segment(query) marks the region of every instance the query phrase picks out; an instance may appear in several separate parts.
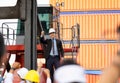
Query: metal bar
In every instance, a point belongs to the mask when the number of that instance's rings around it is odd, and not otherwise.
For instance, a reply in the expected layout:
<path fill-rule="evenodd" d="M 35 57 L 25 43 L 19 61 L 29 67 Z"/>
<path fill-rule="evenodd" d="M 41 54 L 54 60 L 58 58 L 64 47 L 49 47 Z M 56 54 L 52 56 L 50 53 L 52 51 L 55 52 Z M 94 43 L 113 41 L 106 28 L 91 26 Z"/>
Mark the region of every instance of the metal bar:
<path fill-rule="evenodd" d="M 69 15 L 74 14 L 79 15 L 83 15 L 86 14 L 84 15 L 89 14 L 120 14 L 120 10 L 93 10 L 91 11 L 71 11 L 61 12 L 60 15 Z"/>
<path fill-rule="evenodd" d="M 0 19 L 9 19 L 18 18 L 22 20 L 25 20 L 26 18 L 26 8 L 25 10 L 26 6 L 26 0 L 17 0 L 17 4 L 15 6 L 11 7 L 0 7 L 0 11 L 1 11 L 0 15 Z"/>
<path fill-rule="evenodd" d="M 31 43 L 31 39 L 32 41 L 31 37 L 31 33 L 32 35 L 31 30 L 31 11 L 32 13 L 31 8 L 31 3 L 32 5 L 31 0 L 26 0 L 26 8 L 27 6 L 26 11 L 26 15 L 25 28 L 25 51 L 24 60 L 24 64 L 26 68 L 31 69 L 31 60 L 32 56 L 31 51 L 32 49 L 31 46 L 32 48 Z"/>
<path fill-rule="evenodd" d="M 36 44 L 36 40 L 37 32 L 36 34 L 37 28 L 37 5 L 36 0 L 27 0 L 27 12 L 26 10 L 27 14 L 26 18 L 27 20 L 25 22 L 25 54 L 24 59 L 25 57 L 24 61 L 25 59 L 24 63 L 25 61 L 25 67 L 29 69 L 36 69 L 37 61 L 37 57 Z"/>
<path fill-rule="evenodd" d="M 38 17 L 38 19 L 40 26 L 40 27 L 43 32 L 43 29 L 40 19 Z"/>
<path fill-rule="evenodd" d="M 60 26 L 59 22 L 57 22 L 58 32 L 58 37 L 60 40 Z"/>
<path fill-rule="evenodd" d="M 76 24 L 78 33 L 77 36 L 78 34 L 77 38 L 78 46 L 80 49 L 80 41 L 79 43 L 80 39 L 80 25 L 78 23 Z"/>
<path fill-rule="evenodd" d="M 32 63 L 32 66 L 31 64 L 32 68 L 33 69 L 37 69 L 37 49 L 36 48 L 37 42 L 36 38 L 37 40 L 37 4 L 36 0 L 32 0 L 32 4 L 33 2 L 32 7 L 32 12 L 33 10 L 32 17 L 32 21 L 31 19 L 32 23 L 32 36 L 31 34 L 32 38 L 32 41 L 31 39 L 32 45 L 32 58 L 31 56 L 32 60 L 31 59 Z"/>

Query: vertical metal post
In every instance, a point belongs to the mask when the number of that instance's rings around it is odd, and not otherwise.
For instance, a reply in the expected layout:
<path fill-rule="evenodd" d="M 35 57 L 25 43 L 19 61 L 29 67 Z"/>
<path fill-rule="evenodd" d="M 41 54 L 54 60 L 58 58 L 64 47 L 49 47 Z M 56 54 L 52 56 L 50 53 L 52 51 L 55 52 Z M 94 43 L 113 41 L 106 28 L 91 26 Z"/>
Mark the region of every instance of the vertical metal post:
<path fill-rule="evenodd" d="M 61 21 L 57 22 L 58 32 L 58 37 L 60 40 L 60 22 Z"/>
<path fill-rule="evenodd" d="M 33 10 L 32 15 L 32 37 L 33 35 L 32 40 L 32 67 L 33 69 L 37 69 L 37 51 L 36 47 L 37 41 L 37 4 L 36 0 L 32 0 L 32 4 L 33 2 L 32 7 L 32 12 Z"/>
<path fill-rule="evenodd" d="M 26 0 L 26 15 L 25 28 L 25 51 L 24 60 L 24 64 L 26 68 L 31 69 L 31 49 L 32 51 L 31 46 L 31 0 Z"/>
<path fill-rule="evenodd" d="M 36 56 L 37 58 L 36 47 L 36 27 L 37 29 L 36 24 L 36 16 L 37 18 L 36 13 L 37 12 L 36 9 L 37 5 L 36 0 L 26 0 L 26 8 L 27 6 L 26 10 L 26 14 L 25 29 L 25 56 L 24 57 L 25 67 L 29 69 L 36 69 L 37 62 L 36 64 L 37 59 Z"/>
<path fill-rule="evenodd" d="M 78 48 L 80 48 L 80 25 L 78 23 L 76 24 L 78 33 L 77 36 L 78 44 Z"/>

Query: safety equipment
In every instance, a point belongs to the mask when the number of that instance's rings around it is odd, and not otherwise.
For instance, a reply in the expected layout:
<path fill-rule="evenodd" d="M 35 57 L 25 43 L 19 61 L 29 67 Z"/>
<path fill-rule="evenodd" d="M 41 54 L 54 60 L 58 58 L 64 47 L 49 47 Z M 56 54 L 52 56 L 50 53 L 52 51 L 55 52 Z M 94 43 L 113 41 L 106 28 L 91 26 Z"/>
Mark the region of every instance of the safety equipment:
<path fill-rule="evenodd" d="M 49 35 L 51 33 L 55 33 L 55 29 L 51 28 L 49 30 Z"/>
<path fill-rule="evenodd" d="M 28 73 L 28 69 L 24 68 L 20 68 L 17 72 L 17 74 L 21 77 L 19 78 L 24 79 L 25 75 Z"/>
<path fill-rule="evenodd" d="M 68 83 L 75 82 L 86 83 L 86 79 L 85 75 L 84 70 L 81 66 L 77 65 L 66 65 L 61 67 L 60 67 L 55 71 L 54 78 L 56 82 L 57 80 L 57 83 Z"/>
<path fill-rule="evenodd" d="M 24 79 L 32 82 L 37 82 L 37 83 L 41 80 L 40 79 L 38 72 L 34 70 L 30 70 L 30 72 L 29 70 L 27 74 L 26 74 Z"/>

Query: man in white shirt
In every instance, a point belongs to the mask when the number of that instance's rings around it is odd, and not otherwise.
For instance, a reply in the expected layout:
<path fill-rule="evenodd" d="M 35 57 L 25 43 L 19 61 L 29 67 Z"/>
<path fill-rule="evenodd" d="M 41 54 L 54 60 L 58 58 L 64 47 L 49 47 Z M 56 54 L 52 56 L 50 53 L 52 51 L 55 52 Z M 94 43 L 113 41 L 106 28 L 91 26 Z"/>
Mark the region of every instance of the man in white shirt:
<path fill-rule="evenodd" d="M 13 83 L 13 78 L 14 80 L 13 75 L 13 74 L 15 70 L 20 68 L 21 66 L 22 65 L 18 62 L 14 62 L 12 66 L 12 67 L 9 72 L 6 76 L 4 82 L 5 83 Z"/>

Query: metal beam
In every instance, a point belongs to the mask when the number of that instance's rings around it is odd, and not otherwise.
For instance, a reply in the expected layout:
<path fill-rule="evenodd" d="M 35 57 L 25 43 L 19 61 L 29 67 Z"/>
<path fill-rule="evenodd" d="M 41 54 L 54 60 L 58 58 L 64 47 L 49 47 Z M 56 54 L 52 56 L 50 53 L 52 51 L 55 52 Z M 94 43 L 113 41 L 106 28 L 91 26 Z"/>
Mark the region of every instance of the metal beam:
<path fill-rule="evenodd" d="M 25 22 L 25 51 L 24 60 L 24 64 L 26 68 L 31 69 L 31 56 L 32 56 L 31 52 L 32 48 L 31 50 L 32 45 L 31 47 L 31 41 L 30 43 L 31 39 L 31 33 L 32 35 L 31 30 L 31 0 L 25 0 L 27 1 L 26 8 L 27 9 L 26 12 L 26 18 L 27 20 Z"/>
<path fill-rule="evenodd" d="M 36 68 L 37 62 L 37 54 L 36 45 L 37 27 L 37 4 L 36 0 L 18 0 L 16 6 L 12 7 L 0 7 L 0 19 L 11 19 L 15 18 L 19 19 L 18 18 L 25 21 L 25 48 L 24 63 L 25 67 L 29 69 L 36 69 L 37 67 Z"/>
<path fill-rule="evenodd" d="M 32 42 L 31 40 L 32 44 L 32 69 L 37 69 L 37 51 L 36 47 L 37 43 L 37 4 L 36 0 L 32 0 L 32 4 L 33 2 L 32 7 L 32 21 L 31 19 L 32 23 Z"/>
<path fill-rule="evenodd" d="M 26 12 L 26 0 L 18 0 L 16 5 L 12 7 L 0 7 L 0 19 L 18 19 L 18 18 L 22 20 L 25 20 L 26 14 L 25 16 Z"/>
<path fill-rule="evenodd" d="M 25 62 L 24 60 L 25 64 L 25 67 L 29 69 L 36 69 L 37 62 L 36 64 L 37 59 L 36 46 L 36 38 L 37 34 L 36 36 L 37 22 L 37 8 L 36 10 L 37 6 L 36 0 L 25 0 L 27 1 L 26 8 L 27 6 L 26 14 L 26 18 L 27 20 L 25 22 L 25 54 L 24 58 Z"/>

